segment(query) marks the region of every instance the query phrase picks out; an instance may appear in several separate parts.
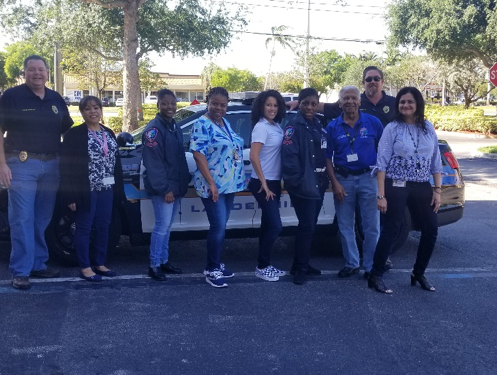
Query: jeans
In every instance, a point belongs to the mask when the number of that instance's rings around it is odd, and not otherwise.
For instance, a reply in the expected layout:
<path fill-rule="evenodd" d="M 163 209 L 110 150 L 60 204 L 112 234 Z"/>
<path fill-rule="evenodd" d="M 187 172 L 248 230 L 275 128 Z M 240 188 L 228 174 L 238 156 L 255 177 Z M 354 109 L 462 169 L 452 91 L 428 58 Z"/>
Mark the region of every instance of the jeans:
<path fill-rule="evenodd" d="M 254 196 L 262 212 L 261 219 L 261 224 L 259 240 L 259 245 L 258 268 L 261 269 L 265 268 L 271 265 L 270 258 L 270 251 L 282 229 L 282 224 L 279 211 L 280 198 L 281 194 L 281 180 L 266 180 L 268 188 L 276 195 L 273 199 L 266 200 L 266 194 L 263 189 L 260 193 L 261 185 L 260 180 L 251 178 L 248 187 L 251 192 Z"/>
<path fill-rule="evenodd" d="M 36 271 L 46 269 L 45 263 L 49 258 L 47 245 L 45 239 L 45 231 L 52 218 L 59 181 L 59 158 L 45 161 L 28 158 L 25 162 L 21 162 L 17 157 L 8 157 L 7 163 L 13 174 L 8 196 L 8 213 L 11 236 L 11 251 L 9 269 L 14 277 L 21 276 L 29 276 L 31 271 Z"/>
<path fill-rule="evenodd" d="M 235 193 L 230 193 L 226 194 L 219 194 L 218 202 L 213 202 L 212 198 L 201 198 L 204 205 L 210 226 L 207 236 L 207 263 L 206 270 L 209 271 L 220 268 L 220 257 L 224 242 L 226 226 L 233 204 Z"/>
<path fill-rule="evenodd" d="M 356 241 L 355 228 L 355 219 L 356 205 L 359 207 L 363 233 L 364 234 L 363 251 L 363 266 L 366 271 L 370 272 L 373 265 L 373 259 L 380 231 L 380 214 L 377 208 L 377 181 L 368 172 L 358 176 L 350 175 L 346 177 L 336 174 L 337 181 L 343 186 L 347 195 L 341 203 L 335 198 L 334 200 L 337 218 L 341 239 L 342 249 L 345 260 L 345 267 L 358 268 L 360 264 L 359 253 Z"/>
<path fill-rule="evenodd" d="M 385 215 L 385 222 L 376 249 L 372 274 L 376 276 L 382 277 L 385 271 L 385 263 L 390 253 L 395 240 L 398 236 L 401 230 L 408 198 L 413 204 L 409 206 L 421 225 L 421 236 L 418 248 L 416 261 L 413 270 L 415 274 L 423 275 L 427 267 L 435 246 L 438 233 L 438 227 L 437 214 L 433 212 L 433 206 L 431 206 L 431 202 L 433 191 L 429 182 L 406 182 L 406 187 L 392 187 L 392 180 L 387 178 L 385 181 L 385 194 L 388 206 Z"/>
<path fill-rule="evenodd" d="M 176 197 L 173 203 L 167 203 L 164 198 L 164 196 L 151 196 L 155 217 L 155 225 L 151 235 L 150 256 L 150 267 L 157 267 L 168 262 L 169 254 L 169 239 L 172 225 L 175 217 L 179 211 L 181 199 Z"/>
<path fill-rule="evenodd" d="M 90 235 L 93 239 L 94 259 L 96 267 L 105 265 L 107 253 L 110 223 L 112 219 L 113 199 L 113 188 L 103 190 L 90 192 L 90 205 L 89 210 L 85 210 L 76 206 L 75 217 L 75 224 L 74 247 L 76 251 L 80 268 L 90 268 Z"/>
<path fill-rule="evenodd" d="M 291 193 L 289 195 L 297 217 L 299 222 L 295 239 L 295 254 L 293 268 L 307 271 L 309 263 L 311 245 L 319 214 L 323 203 L 324 193 L 325 189 L 321 189 L 321 199 L 308 199 L 297 196 Z"/>

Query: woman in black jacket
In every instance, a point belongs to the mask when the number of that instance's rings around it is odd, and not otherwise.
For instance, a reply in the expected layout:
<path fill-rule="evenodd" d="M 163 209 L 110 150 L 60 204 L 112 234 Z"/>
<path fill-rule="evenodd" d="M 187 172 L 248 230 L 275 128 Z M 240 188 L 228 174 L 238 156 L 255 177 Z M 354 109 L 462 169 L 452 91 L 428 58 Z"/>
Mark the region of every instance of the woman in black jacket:
<path fill-rule="evenodd" d="M 112 277 L 118 274 L 105 266 L 107 251 L 110 225 L 112 217 L 113 206 L 123 201 L 124 195 L 121 166 L 116 139 L 112 131 L 101 124 L 102 112 L 102 103 L 97 97 L 87 96 L 80 101 L 79 108 L 85 122 L 79 126 L 73 127 L 65 134 L 60 157 L 60 165 L 61 181 L 60 185 L 61 197 L 63 204 L 75 212 L 75 223 L 76 227 L 73 244 L 77 254 L 79 265 L 81 269 L 80 277 L 85 280 L 93 282 L 101 281 L 103 276 Z M 93 228 L 94 260 L 94 267 L 92 270 L 89 257 L 90 237 Z"/>
<path fill-rule="evenodd" d="M 306 88 L 299 92 L 299 111 L 297 115 L 285 128 L 281 154 L 282 174 L 285 189 L 288 191 L 299 222 L 296 237 L 294 262 L 290 273 L 295 276 L 293 282 L 298 285 L 304 284 L 308 275 L 320 275 L 321 271 L 309 265 L 310 248 L 318 217 L 323 201 L 325 191 L 329 184 L 328 178 L 325 171 L 326 134 L 320 122 L 315 116 L 319 102 L 318 92 L 312 88 Z"/>
<path fill-rule="evenodd" d="M 181 269 L 172 265 L 169 261 L 169 236 L 174 219 L 179 210 L 181 198 L 186 194 L 191 177 L 189 173 L 184 149 L 181 129 L 177 126 L 173 117 L 176 112 L 177 100 L 173 92 L 166 89 L 159 91 L 157 96 L 158 100 L 157 107 L 159 111 L 154 119 L 148 124 L 143 133 L 142 140 L 143 148 L 144 184 L 152 202 L 155 218 L 155 225 L 151 235 L 149 276 L 158 281 L 164 281 L 166 278 L 164 273 L 177 274 L 183 273 Z"/>

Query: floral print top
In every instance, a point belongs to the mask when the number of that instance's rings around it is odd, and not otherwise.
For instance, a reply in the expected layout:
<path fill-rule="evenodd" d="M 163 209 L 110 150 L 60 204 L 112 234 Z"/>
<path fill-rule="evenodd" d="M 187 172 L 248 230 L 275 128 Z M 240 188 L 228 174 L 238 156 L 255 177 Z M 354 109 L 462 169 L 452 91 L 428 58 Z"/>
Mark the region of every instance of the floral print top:
<path fill-rule="evenodd" d="M 116 160 L 116 155 L 118 151 L 118 147 L 116 141 L 107 133 L 104 141 L 103 131 L 93 131 L 88 130 L 88 148 L 89 162 L 88 166 L 89 170 L 90 190 L 93 191 L 100 191 L 104 189 L 108 189 L 112 187 L 112 184 L 105 184 L 101 181 L 106 177 L 113 177 Z M 108 149 L 107 156 L 104 153 L 104 146 L 106 141 Z"/>
<path fill-rule="evenodd" d="M 239 192 L 246 188 L 243 163 L 243 139 L 233 131 L 228 121 L 223 117 L 224 127 L 219 126 L 204 115 L 197 120 L 193 126 L 191 134 L 190 150 L 199 152 L 205 156 L 211 174 L 218 189 L 219 194 L 225 194 Z M 208 184 L 197 167 L 194 174 L 194 185 L 198 195 L 203 198 L 209 198 L 209 193 Z"/>

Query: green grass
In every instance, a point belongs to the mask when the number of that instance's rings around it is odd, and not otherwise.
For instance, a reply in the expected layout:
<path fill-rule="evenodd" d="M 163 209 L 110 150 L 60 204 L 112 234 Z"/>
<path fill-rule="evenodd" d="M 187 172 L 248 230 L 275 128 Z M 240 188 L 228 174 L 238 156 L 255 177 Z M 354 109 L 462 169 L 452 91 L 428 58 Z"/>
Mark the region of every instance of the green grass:
<path fill-rule="evenodd" d="M 484 147 L 478 148 L 478 152 L 479 151 L 483 153 L 488 153 L 497 154 L 497 146 L 486 146 L 488 147 Z"/>

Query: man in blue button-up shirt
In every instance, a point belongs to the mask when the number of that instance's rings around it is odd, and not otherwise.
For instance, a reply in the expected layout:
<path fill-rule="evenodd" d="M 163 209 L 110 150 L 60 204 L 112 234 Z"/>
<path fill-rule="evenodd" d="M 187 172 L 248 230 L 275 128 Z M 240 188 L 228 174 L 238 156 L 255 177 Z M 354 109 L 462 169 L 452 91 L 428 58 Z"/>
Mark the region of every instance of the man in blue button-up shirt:
<path fill-rule="evenodd" d="M 343 113 L 327 126 L 327 172 L 332 184 L 336 211 L 343 252 L 346 263 L 344 268 L 338 273 L 338 277 L 348 277 L 358 272 L 359 268 L 359 254 L 355 238 L 355 209 L 357 204 L 360 210 L 364 235 L 363 252 L 363 266 L 367 278 L 372 267 L 374 253 L 379 234 L 379 213 L 376 208 L 377 198 L 377 184 L 375 178 L 371 176 L 371 167 L 376 164 L 377 146 L 383 131 L 383 127 L 380 121 L 375 117 L 359 111 L 361 102 L 359 90 L 353 86 L 346 86 L 339 92 L 339 101 Z"/>

